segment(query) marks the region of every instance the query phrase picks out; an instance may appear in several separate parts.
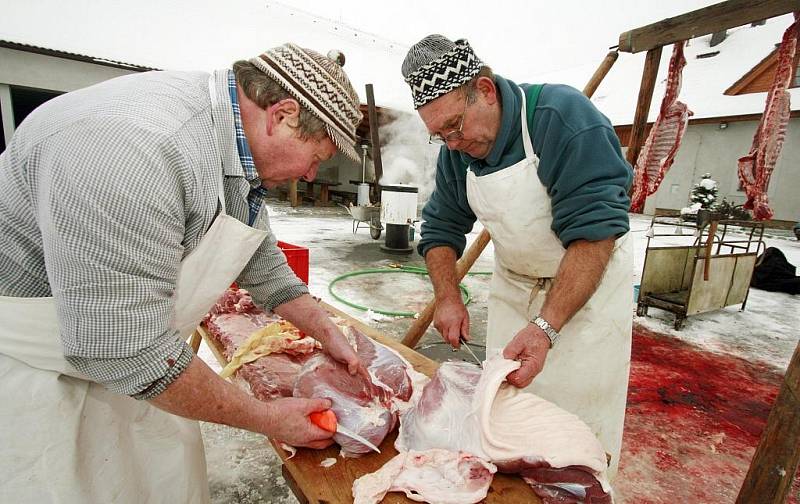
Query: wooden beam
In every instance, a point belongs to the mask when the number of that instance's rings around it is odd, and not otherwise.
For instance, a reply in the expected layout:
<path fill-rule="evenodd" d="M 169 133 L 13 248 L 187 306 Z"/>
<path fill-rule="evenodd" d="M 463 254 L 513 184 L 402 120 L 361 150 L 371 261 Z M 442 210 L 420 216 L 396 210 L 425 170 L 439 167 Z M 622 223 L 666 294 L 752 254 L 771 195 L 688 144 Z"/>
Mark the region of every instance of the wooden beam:
<path fill-rule="evenodd" d="M 618 58 L 618 51 L 614 50 L 609 52 L 601 63 L 601 64 L 592 76 L 583 90 L 583 94 L 589 98 L 591 98 L 598 87 Z"/>
<path fill-rule="evenodd" d="M 368 114 L 370 127 L 371 145 L 372 147 L 371 152 L 375 174 L 375 185 L 372 186 L 373 194 L 371 200 L 374 202 L 380 202 L 381 193 L 380 184 L 380 180 L 382 177 L 382 165 L 380 148 L 379 129 L 379 124 L 377 116 L 377 110 L 375 104 L 372 84 L 366 84 L 366 92 L 368 104 Z"/>
<path fill-rule="evenodd" d="M 786 502 L 800 459 L 800 397 L 800 343 L 798 343 L 785 375 L 778 396 L 768 417 L 767 423 L 736 501 L 737 504 L 743 504 L 757 502 L 763 504 L 777 504 Z"/>
<path fill-rule="evenodd" d="M 645 139 L 645 133 L 649 111 L 652 100 L 655 85 L 662 52 L 662 48 L 660 46 L 648 51 L 645 62 L 634 120 L 632 125 L 631 138 L 628 147 L 626 158 L 631 165 L 635 166 L 640 151 Z"/>
<path fill-rule="evenodd" d="M 800 10 L 800 0 L 729 0 L 645 26 L 621 34 L 619 40 L 619 51 L 634 53 L 648 50 L 750 23 L 756 21 L 773 17 Z"/>

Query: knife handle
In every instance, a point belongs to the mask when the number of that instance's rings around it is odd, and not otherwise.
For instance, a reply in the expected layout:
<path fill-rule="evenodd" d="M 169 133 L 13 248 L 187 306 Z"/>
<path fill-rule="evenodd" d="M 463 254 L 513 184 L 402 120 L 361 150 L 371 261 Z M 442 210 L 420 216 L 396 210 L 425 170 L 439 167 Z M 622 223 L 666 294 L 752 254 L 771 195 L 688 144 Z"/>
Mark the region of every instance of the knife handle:
<path fill-rule="evenodd" d="M 337 418 L 333 410 L 329 409 L 319 412 L 314 412 L 309 415 L 310 421 L 321 429 L 331 432 L 337 432 Z"/>

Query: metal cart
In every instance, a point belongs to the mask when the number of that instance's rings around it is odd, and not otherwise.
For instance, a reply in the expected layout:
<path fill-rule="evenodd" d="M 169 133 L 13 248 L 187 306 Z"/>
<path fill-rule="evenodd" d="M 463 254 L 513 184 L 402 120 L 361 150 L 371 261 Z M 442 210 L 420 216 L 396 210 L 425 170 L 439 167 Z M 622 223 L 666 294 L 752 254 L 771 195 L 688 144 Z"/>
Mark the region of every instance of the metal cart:
<path fill-rule="evenodd" d="M 371 238 L 376 240 L 380 238 L 383 228 L 380 219 L 380 205 L 370 206 L 351 206 L 339 205 L 347 210 L 353 220 L 353 234 L 355 234 L 362 223 L 366 223 L 369 228 Z"/>
<path fill-rule="evenodd" d="M 674 329 L 681 329 L 687 316 L 714 310 L 741 303 L 741 311 L 745 308 L 751 279 L 758 255 L 765 247 L 763 240 L 763 223 L 747 221 L 723 220 L 708 214 L 699 216 L 697 222 L 687 222 L 678 215 L 657 212 L 652 219 L 648 235 L 647 248 L 637 303 L 637 315 L 644 317 L 651 306 L 675 313 Z"/>

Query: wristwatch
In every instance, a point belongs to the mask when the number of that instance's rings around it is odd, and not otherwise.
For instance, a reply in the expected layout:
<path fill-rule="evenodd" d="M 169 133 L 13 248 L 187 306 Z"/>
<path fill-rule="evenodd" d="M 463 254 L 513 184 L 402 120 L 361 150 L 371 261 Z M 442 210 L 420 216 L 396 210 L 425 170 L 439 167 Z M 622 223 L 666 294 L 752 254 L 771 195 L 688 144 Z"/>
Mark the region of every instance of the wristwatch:
<path fill-rule="evenodd" d="M 559 332 L 554 329 L 547 321 L 540 316 L 537 315 L 531 322 L 543 330 L 543 331 L 550 340 L 550 348 L 554 347 L 557 341 L 560 336 Z"/>

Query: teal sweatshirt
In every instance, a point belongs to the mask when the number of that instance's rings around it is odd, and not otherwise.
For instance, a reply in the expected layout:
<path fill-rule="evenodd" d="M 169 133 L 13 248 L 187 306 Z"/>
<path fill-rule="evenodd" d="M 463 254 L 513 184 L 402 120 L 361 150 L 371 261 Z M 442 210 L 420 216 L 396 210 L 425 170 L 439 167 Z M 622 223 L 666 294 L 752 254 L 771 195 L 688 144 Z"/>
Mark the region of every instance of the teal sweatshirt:
<path fill-rule="evenodd" d="M 546 84 L 542 88 L 534 111 L 527 100 L 528 124 L 534 151 L 540 159 L 538 174 L 551 199 L 553 219 L 551 227 L 565 248 L 573 241 L 579 239 L 594 241 L 622 235 L 629 230 L 628 210 L 630 202 L 627 192 L 632 180 L 632 170 L 622 155 L 619 141 L 609 120 L 579 91 L 566 85 Z M 443 145 L 438 157 L 435 189 L 422 212 L 421 238 L 417 249 L 423 257 L 431 248 L 444 245 L 452 247 L 460 257 L 466 245 L 465 235 L 471 231 L 476 218 L 466 198 L 466 175 L 469 164 L 478 177 L 504 169 L 522 160 L 525 156 L 520 118 L 522 93 L 514 82 L 497 75 L 496 82 L 502 102 L 502 121 L 495 144 L 486 159 L 475 159 L 465 153 L 449 150 Z M 533 86 L 521 84 L 529 97 Z"/>

